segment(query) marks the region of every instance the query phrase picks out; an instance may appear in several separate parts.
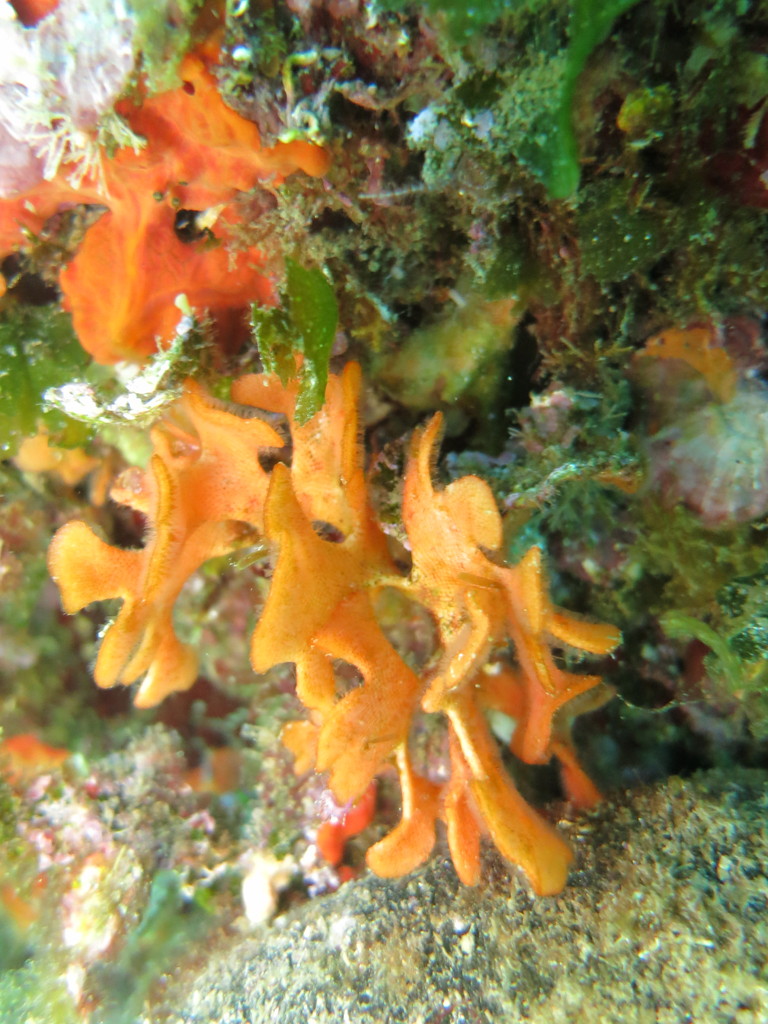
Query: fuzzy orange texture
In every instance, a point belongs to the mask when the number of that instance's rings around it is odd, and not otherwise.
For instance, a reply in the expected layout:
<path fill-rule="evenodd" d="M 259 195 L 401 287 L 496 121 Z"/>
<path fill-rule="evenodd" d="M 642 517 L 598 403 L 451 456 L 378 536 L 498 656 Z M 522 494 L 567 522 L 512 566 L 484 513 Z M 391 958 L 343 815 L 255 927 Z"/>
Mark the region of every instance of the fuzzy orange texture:
<path fill-rule="evenodd" d="M 304 426 L 293 418 L 297 389 L 263 373 L 234 383 L 234 401 L 285 416 L 294 446 L 291 467 L 279 462 L 269 475 L 260 467 L 259 450 L 282 442 L 261 419 L 239 417 L 190 384 L 173 420 L 154 431 L 155 454 L 149 471 L 123 483 L 113 496 L 144 511 L 152 527 L 145 548 L 127 552 L 102 543 L 83 522 L 67 524 L 55 536 L 48 559 L 68 612 L 110 596 L 123 597 L 123 609 L 105 634 L 95 670 L 99 685 L 130 682 L 147 672 L 136 701 L 145 706 L 194 681 L 195 664 L 173 635 L 171 608 L 185 579 L 204 557 L 262 536 L 278 551 L 270 592 L 252 640 L 251 659 L 256 672 L 286 661 L 296 664 L 297 692 L 310 717 L 285 728 L 284 742 L 297 756 L 297 769 L 328 771 L 330 788 L 340 803 L 360 800 L 378 775 L 394 766 L 401 780 L 402 819 L 392 832 L 368 850 L 368 864 L 383 877 L 401 875 L 424 861 L 434 845 L 436 818 L 444 820 L 453 861 L 462 880 L 473 885 L 480 876 L 480 837 L 488 833 L 503 856 L 523 869 L 537 894 L 553 894 L 564 886 L 572 852 L 556 830 L 523 800 L 507 773 L 485 714 L 491 708 L 516 720 L 511 750 L 527 764 L 560 760 L 565 790 L 576 805 L 591 806 L 600 796 L 579 765 L 569 730 L 574 717 L 609 697 L 597 676 L 572 674 L 557 667 L 552 654 L 553 642 L 602 656 L 614 648 L 621 636 L 612 626 L 583 621 L 551 605 L 540 549 L 532 547 L 517 566 L 503 565 L 494 554 L 501 544 L 501 520 L 489 487 L 478 477 L 466 476 L 439 490 L 432 483 L 431 464 L 441 427 L 439 415 L 414 436 L 404 484 L 403 519 L 412 553 L 409 575 L 398 572 L 370 503 L 358 433 L 359 367 L 350 363 L 340 377 L 330 376 L 324 408 Z M 437 624 L 441 653 L 433 669 L 417 676 L 391 644 L 376 618 L 375 599 L 382 587 L 397 587 L 429 610 Z M 421 712 L 444 715 L 448 725 L 451 766 L 450 780 L 439 783 L 416 773 L 408 744 L 415 715 Z M 363 683 L 339 696 L 334 668 L 336 658 L 357 667 Z M 336 528 L 339 539 L 326 539 L 314 527 L 319 520 Z M 510 640 L 514 646 L 516 666 L 507 660 Z"/>
<path fill-rule="evenodd" d="M 63 483 L 69 486 L 75 486 L 98 466 L 101 460 L 87 454 L 83 448 L 65 448 L 50 444 L 50 438 L 45 429 L 41 428 L 37 435 L 23 439 L 12 461 L 21 471 L 27 473 L 41 473 L 48 472 L 58 476 Z"/>
<path fill-rule="evenodd" d="M 36 435 L 23 439 L 12 461 L 23 473 L 49 473 L 67 486 L 73 487 L 89 476 L 88 492 L 91 504 L 98 508 L 105 503 L 114 473 L 115 453 L 110 453 L 97 457 L 89 455 L 83 448 L 64 448 L 51 443 L 45 427 L 41 424 Z"/>
<path fill-rule="evenodd" d="M 142 549 L 124 550 L 106 545 L 84 521 L 70 521 L 56 533 L 48 552 L 49 569 L 60 587 L 64 609 L 71 614 L 93 601 L 122 598 L 122 610 L 106 632 L 95 664 L 94 679 L 100 687 L 129 684 L 145 676 L 134 701 L 141 708 L 159 703 L 168 693 L 189 688 L 197 676 L 197 656 L 192 648 L 178 640 L 173 625 L 173 606 L 186 580 L 204 561 L 255 541 L 265 532 L 265 509 L 270 479 L 258 460 L 263 449 L 282 448 L 285 438 L 260 418 L 243 419 L 212 399 L 197 385 L 188 381 L 184 395 L 167 418 L 150 433 L 154 449 L 147 471 L 129 470 L 116 480 L 110 497 L 142 513 L 150 525 L 146 544 Z M 243 378 L 235 384 L 233 398 L 242 403 L 250 391 L 261 409 L 286 415 L 291 422 L 295 467 L 314 466 L 299 497 L 313 520 L 337 521 L 342 504 L 341 481 L 349 467 L 357 438 L 345 423 L 345 411 L 358 386 L 359 370 L 354 366 L 341 377 L 331 377 L 324 407 L 307 425 L 297 425 L 292 416 L 299 385 L 283 386 L 278 378 L 265 374 Z"/>
<path fill-rule="evenodd" d="M 169 693 L 191 687 L 197 675 L 197 656 L 192 648 L 178 640 L 173 625 L 173 607 L 184 582 L 206 559 L 225 554 L 254 539 L 246 523 L 260 524 L 268 480 L 257 459 L 261 448 L 282 446 L 282 437 L 260 419 L 238 420 L 238 431 L 232 430 L 233 415 L 220 409 L 191 382 L 171 418 L 151 432 L 154 449 L 147 472 L 130 471 L 119 478 L 112 490 L 113 499 L 143 513 L 151 525 L 147 543 L 143 549 L 123 550 L 106 545 L 83 521 L 72 521 L 57 531 L 49 549 L 49 568 L 60 586 L 65 610 L 71 614 L 93 601 L 122 598 L 122 610 L 104 635 L 95 666 L 95 682 L 104 688 L 145 677 L 135 699 L 138 706 L 155 705 Z"/>
<path fill-rule="evenodd" d="M 679 361 L 686 364 L 703 376 L 712 393 L 723 403 L 730 401 L 735 393 L 738 376 L 738 370 L 726 349 L 720 343 L 715 325 L 710 323 L 705 325 L 694 325 L 683 328 L 671 327 L 649 338 L 642 349 L 635 353 L 635 361 L 645 358 Z"/>
<path fill-rule="evenodd" d="M 84 348 L 100 363 L 143 359 L 172 338 L 181 316 L 174 300 L 183 292 L 192 308 L 216 312 L 244 307 L 254 301 L 269 303 L 276 301 L 272 283 L 260 270 L 262 259 L 258 249 L 233 249 L 231 235 L 241 216 L 233 200 L 265 179 L 275 184 L 298 169 L 315 176 L 326 172 L 329 157 L 324 149 L 299 140 L 262 149 L 257 127 L 231 109 L 222 99 L 209 66 L 210 48 L 189 54 L 180 65 L 181 87 L 134 104 L 124 102 L 117 107 L 133 131 L 147 139 L 143 149 L 122 148 L 111 157 L 101 152 L 103 182 L 93 174 L 75 188 L 67 180 L 73 168 L 63 164 L 55 178 L 0 204 L 0 252 L 6 252 L 23 240 L 24 232 L 39 232 L 47 220 L 61 209 L 83 203 L 107 206 L 107 211 L 87 231 L 79 251 L 60 276 L 65 306 L 72 312 L 75 329 Z M 181 241 L 174 230 L 176 210 L 212 211 L 208 218 L 209 236 L 190 244 Z"/>
<path fill-rule="evenodd" d="M 3 739 L 0 743 L 0 764 L 10 780 L 14 782 L 42 774 L 63 764 L 70 756 L 70 750 L 54 747 L 42 741 L 33 733 L 22 733 Z"/>
<path fill-rule="evenodd" d="M 517 566 L 500 565 L 485 553 L 497 551 L 501 543 L 501 520 L 489 486 L 474 475 L 461 478 L 436 492 L 431 479 L 431 460 L 442 423 L 439 414 L 414 439 L 405 478 L 403 516 L 414 563 L 406 587 L 411 597 L 430 608 L 437 622 L 443 653 L 420 700 L 423 711 L 444 713 L 449 720 L 453 774 L 441 797 L 440 815 L 445 819 L 453 860 L 462 879 L 471 885 L 479 876 L 479 833 L 483 824 L 504 856 L 522 867 L 538 893 L 558 892 L 564 884 L 571 853 L 562 839 L 522 799 L 504 770 L 482 709 L 491 705 L 517 721 L 511 748 L 527 764 L 547 763 L 553 755 L 562 761 L 565 787 L 574 802 L 590 805 L 599 797 L 577 764 L 566 717 L 557 722 L 570 703 L 601 684 L 599 677 L 566 673 L 555 665 L 551 650 L 552 639 L 592 654 L 606 654 L 616 646 L 621 636 L 613 626 L 582 621 L 551 606 L 540 550 L 533 546 Z M 500 676 L 483 671 L 511 639 L 519 668 L 503 668 Z M 387 861 L 398 853 L 401 843 L 394 833 L 384 841 Z M 414 826 L 421 832 L 435 807 L 423 808 L 414 814 Z M 407 850 L 410 842 L 406 826 L 401 845 Z"/>

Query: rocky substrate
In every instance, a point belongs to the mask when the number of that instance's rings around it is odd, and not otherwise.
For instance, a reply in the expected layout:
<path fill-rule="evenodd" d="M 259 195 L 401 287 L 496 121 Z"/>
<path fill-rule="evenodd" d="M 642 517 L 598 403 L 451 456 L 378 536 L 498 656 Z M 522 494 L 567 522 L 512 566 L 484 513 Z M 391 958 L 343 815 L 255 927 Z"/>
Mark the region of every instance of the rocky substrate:
<path fill-rule="evenodd" d="M 768 1012 L 768 773 L 754 769 L 703 772 L 689 779 L 672 778 L 658 787 L 626 794 L 589 817 L 560 822 L 577 852 L 568 888 L 556 898 L 538 899 L 497 860 L 488 859 L 482 884 L 472 890 L 460 885 L 444 853 L 410 876 L 394 882 L 368 875 L 345 885 L 334 894 L 297 907 L 252 936 L 213 950 L 202 970 L 181 975 L 168 993 L 168 1020 L 176 1024 L 363 1024 L 487 1024 L 564 1024 L 579 1020 L 591 1024 L 764 1024 Z"/>

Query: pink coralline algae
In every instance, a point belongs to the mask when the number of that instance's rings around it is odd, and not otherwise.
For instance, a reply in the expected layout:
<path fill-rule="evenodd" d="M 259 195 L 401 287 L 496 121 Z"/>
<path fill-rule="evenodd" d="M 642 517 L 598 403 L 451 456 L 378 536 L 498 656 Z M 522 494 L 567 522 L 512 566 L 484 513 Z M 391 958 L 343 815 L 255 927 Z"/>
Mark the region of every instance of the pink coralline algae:
<path fill-rule="evenodd" d="M 712 528 L 726 528 L 757 519 L 768 512 L 768 387 L 756 380 L 742 382 L 728 402 L 712 401 L 685 414 L 679 419 L 653 436 L 649 448 L 651 484 L 663 494 L 665 500 L 682 502 L 698 515 L 705 526 Z"/>

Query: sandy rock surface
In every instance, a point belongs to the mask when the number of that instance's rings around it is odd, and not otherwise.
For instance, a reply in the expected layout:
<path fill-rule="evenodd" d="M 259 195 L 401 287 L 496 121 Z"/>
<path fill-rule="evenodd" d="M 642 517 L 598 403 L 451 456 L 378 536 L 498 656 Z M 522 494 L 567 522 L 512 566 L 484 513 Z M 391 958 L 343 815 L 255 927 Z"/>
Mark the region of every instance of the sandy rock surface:
<path fill-rule="evenodd" d="M 364 1022 L 418 1024 L 485 1024 L 489 1022 L 552 1024 L 580 1021 L 592 1024 L 758 1024 L 768 1019 L 768 776 L 759 770 L 712 771 L 620 797 L 590 818 L 561 823 L 578 853 L 568 888 L 557 898 L 537 899 L 497 861 L 488 861 L 482 884 L 473 890 L 460 885 L 444 854 L 401 881 L 388 882 L 369 875 L 343 886 L 336 894 L 302 905 L 253 936 L 214 952 L 197 977 L 184 977 L 169 998 L 174 1024 L 335 1024 Z"/>

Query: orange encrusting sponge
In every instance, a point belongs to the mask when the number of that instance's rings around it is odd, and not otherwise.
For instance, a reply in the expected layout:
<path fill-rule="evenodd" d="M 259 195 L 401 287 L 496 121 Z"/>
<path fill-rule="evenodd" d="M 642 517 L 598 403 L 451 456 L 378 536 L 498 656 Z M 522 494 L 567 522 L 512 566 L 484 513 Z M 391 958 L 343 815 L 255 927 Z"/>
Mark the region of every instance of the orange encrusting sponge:
<path fill-rule="evenodd" d="M 87 230 L 77 253 L 59 277 L 66 308 L 72 313 L 74 328 L 84 348 L 99 362 L 140 361 L 172 340 L 182 315 L 175 302 L 183 294 L 191 308 L 213 313 L 276 301 L 272 281 L 262 270 L 263 258 L 258 248 L 235 246 L 235 231 L 245 214 L 235 201 L 263 181 L 276 185 L 297 170 L 320 176 L 328 169 L 329 157 L 325 149 L 300 140 L 262 148 L 257 127 L 224 103 L 211 69 L 216 50 L 204 45 L 184 58 L 179 69 L 181 86 L 138 102 L 121 101 L 116 108 L 138 138 L 144 139 L 142 148 L 122 147 L 112 155 L 99 151 L 99 168 L 72 185 L 73 167 L 64 162 L 53 180 L 42 182 L 23 194 L 0 202 L 0 256 L 24 241 L 25 233 L 39 233 L 52 214 L 81 203 L 108 208 Z M 175 230 L 178 210 L 201 214 L 199 238 L 183 241 Z"/>

